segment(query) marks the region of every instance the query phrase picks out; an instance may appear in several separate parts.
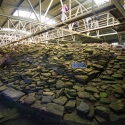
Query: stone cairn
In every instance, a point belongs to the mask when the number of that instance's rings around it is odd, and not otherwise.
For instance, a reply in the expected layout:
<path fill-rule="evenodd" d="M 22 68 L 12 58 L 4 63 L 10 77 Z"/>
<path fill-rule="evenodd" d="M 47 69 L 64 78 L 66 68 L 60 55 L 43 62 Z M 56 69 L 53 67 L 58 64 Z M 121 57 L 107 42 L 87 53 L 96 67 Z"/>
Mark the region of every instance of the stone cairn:
<path fill-rule="evenodd" d="M 49 45 L 45 46 L 40 44 L 34 45 L 35 44 L 28 45 L 12 46 L 5 48 L 1 48 L 3 52 L 11 55 L 11 65 L 9 68 L 6 66 L 0 68 L 0 94 L 22 105 L 25 105 L 38 110 L 46 114 L 55 116 L 68 123 L 77 123 L 81 125 L 95 125 L 99 124 L 103 122 L 111 122 L 116 121 L 120 119 L 125 119 L 125 112 L 124 108 L 125 104 L 125 51 L 123 47 L 119 45 L 115 46 L 104 43 L 100 44 L 94 43 L 96 44 L 86 44 L 74 45 L 70 44 L 62 45 Z M 86 68 L 80 68 L 72 69 L 72 63 L 74 62 L 86 62 Z M 0 56 L 0 60 L 2 60 L 3 56 Z"/>

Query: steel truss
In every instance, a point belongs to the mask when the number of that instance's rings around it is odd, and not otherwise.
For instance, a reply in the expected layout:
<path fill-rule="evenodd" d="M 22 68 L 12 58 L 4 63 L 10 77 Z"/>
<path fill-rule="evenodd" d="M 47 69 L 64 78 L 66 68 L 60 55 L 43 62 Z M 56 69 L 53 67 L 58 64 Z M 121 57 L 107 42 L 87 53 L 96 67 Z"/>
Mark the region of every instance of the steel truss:
<path fill-rule="evenodd" d="M 48 41 L 52 41 L 53 40 L 57 41 L 57 42 L 66 40 L 67 38 L 72 40 L 75 41 L 77 37 L 78 37 L 91 38 L 95 39 L 100 40 L 100 35 L 104 35 L 101 33 L 101 29 L 107 28 L 111 28 L 112 27 L 120 24 L 120 22 L 112 16 L 109 12 L 110 11 L 105 11 L 102 13 L 100 13 L 100 19 L 98 22 L 98 27 L 94 26 L 95 21 L 91 23 L 92 27 L 93 28 L 89 29 L 88 30 L 85 18 L 89 16 L 86 15 L 93 15 L 91 16 L 93 19 L 94 15 L 94 11 L 95 12 L 102 8 L 112 5 L 110 2 L 104 5 L 98 7 L 95 3 L 92 7 L 93 0 L 87 0 L 86 2 L 82 3 L 81 3 L 77 0 L 69 0 L 68 4 L 69 6 L 69 10 L 67 13 L 67 17 L 64 23 L 60 22 L 60 14 L 55 17 L 51 18 L 56 20 L 58 24 L 52 25 L 47 25 L 45 22 L 45 17 L 46 17 L 52 4 L 53 0 L 51 0 L 45 13 L 44 12 L 44 17 L 42 20 L 41 17 L 41 0 L 39 0 L 39 18 L 37 15 L 30 1 L 31 0 L 27 0 L 30 5 L 31 9 L 34 14 L 36 18 L 35 22 L 31 19 L 22 18 L 8 15 L 4 14 L 0 14 L 0 16 L 3 16 L 8 18 L 8 27 L 10 30 L 9 32 L 1 30 L 0 33 L 0 39 L 1 37 L 0 45 L 3 46 L 11 44 L 15 44 L 19 43 L 20 44 L 24 43 L 28 44 L 32 42 L 39 42 L 48 43 Z M 73 22 L 78 19 L 80 24 L 76 31 L 74 31 L 73 26 Z M 74 7 L 72 5 L 75 3 L 79 4 L 78 5 Z M 15 21 L 19 22 L 15 25 L 14 23 Z M 55 10 L 60 12 L 61 7 L 59 10 Z M 61 4 L 63 5 L 63 3 L 61 0 Z M 13 32 L 11 29 L 13 26 Z M 19 10 L 18 8 L 18 12 L 19 14 Z M 85 41 L 83 40 L 81 39 L 81 41 Z"/>

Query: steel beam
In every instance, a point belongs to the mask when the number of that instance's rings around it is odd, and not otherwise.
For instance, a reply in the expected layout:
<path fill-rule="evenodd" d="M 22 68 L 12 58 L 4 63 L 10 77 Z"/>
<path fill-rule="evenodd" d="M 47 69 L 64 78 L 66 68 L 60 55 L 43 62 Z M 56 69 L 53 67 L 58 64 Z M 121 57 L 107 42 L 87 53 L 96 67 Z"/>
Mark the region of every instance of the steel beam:
<path fill-rule="evenodd" d="M 41 23 L 41 0 L 39 0 L 39 19 Z"/>
<path fill-rule="evenodd" d="M 39 5 L 39 1 L 37 4 L 32 7 L 35 8 Z M 41 3 L 45 0 L 38 0 L 42 2 Z"/>
<path fill-rule="evenodd" d="M 69 30 L 63 28 L 59 28 L 62 26 L 66 24 L 70 24 L 75 21 L 81 19 L 88 17 L 91 15 L 93 15 L 93 13 L 89 11 L 90 12 L 84 13 L 83 13 L 79 15 L 78 16 L 71 19 L 69 19 L 63 23 L 62 22 L 58 24 L 57 24 L 54 26 L 49 27 L 45 30 L 42 30 L 32 34 L 28 36 L 26 36 L 26 37 L 16 41 L 12 42 L 13 43 L 20 42 L 18 41 L 24 40 L 28 38 L 33 37 L 40 34 L 50 31 L 52 31 L 54 29 L 58 29 L 66 32 L 70 32 L 67 34 L 73 35 L 71 34 L 75 34 L 79 36 L 80 35 L 87 37 L 94 38 L 92 37 L 87 35 L 82 32 L 83 31 L 78 32 Z M 105 10 L 105 8 L 108 8 L 106 7 L 108 6 L 104 6 L 104 8 L 102 8 L 101 7 L 101 11 Z M 100 8 L 99 8 L 95 10 L 96 12 L 100 11 L 100 9 Z M 111 5 L 110 5 L 108 7 L 114 7 L 113 8 L 115 7 Z M 94 29 L 93 31 L 97 30 L 98 29 Z M 59 37 L 60 38 L 58 35 L 57 39 Z M 62 35 L 61 37 L 63 37 Z"/>
<path fill-rule="evenodd" d="M 114 4 L 124 17 L 125 17 L 125 11 L 120 3 L 120 1 L 118 0 L 112 0 L 110 1 Z"/>
<path fill-rule="evenodd" d="M 87 12 L 88 10 L 82 5 L 84 4 L 82 4 L 77 0 L 75 0 L 78 4 L 82 6 Z"/>
<path fill-rule="evenodd" d="M 14 42 L 14 43 L 18 42 L 22 40 L 24 40 L 28 38 L 33 37 L 40 34 L 53 30 L 55 27 L 56 29 L 59 28 L 61 26 L 66 25 L 64 24 L 69 24 L 77 20 L 82 19 L 91 15 L 93 15 L 93 13 L 89 12 L 91 13 L 87 13 L 86 16 L 84 13 L 78 16 L 71 19 L 69 19 L 66 21 L 64 22 L 66 23 L 62 23 L 62 22 L 52 27 L 50 27 L 45 30 L 37 32 L 33 34 L 27 36 L 19 40 Z M 114 9 L 114 6 L 110 5 L 111 6 L 108 6 L 110 8 L 112 8 L 113 7 Z M 105 10 L 107 7 L 106 5 L 106 7 L 102 8 L 102 10 Z M 99 9 L 98 7 L 95 11 L 95 12 L 99 10 Z M 101 13 L 101 10 L 100 11 Z M 97 30 L 97 29 L 96 28 L 96 30 Z M 69 32 L 70 32 L 70 31 L 69 30 Z M 89 37 L 89 36 L 88 35 L 88 37 Z"/>
<path fill-rule="evenodd" d="M 63 5 L 63 4 L 62 0 L 60 0 L 61 4 L 62 7 Z"/>
<path fill-rule="evenodd" d="M 94 38 L 95 37 L 90 36 L 80 32 L 77 32 L 72 30 L 68 30 L 63 28 L 60 28 L 60 30 L 61 30 L 72 33 L 73 34 L 84 36 L 89 38 Z M 95 39 L 99 39 L 99 38 L 95 38 Z M 101 39 L 100 40 L 101 40 Z"/>
<path fill-rule="evenodd" d="M 85 2 L 85 4 L 87 4 L 92 0 L 88 0 L 90 1 Z M 50 7 L 49 12 L 52 8 L 53 10 L 53 8 L 55 5 L 51 8 Z M 76 10 L 76 5 L 74 9 L 73 7 L 73 12 L 75 8 Z M 65 0 L 62 0 L 63 3 Z M 78 9 L 80 6 L 79 4 Z M 60 4 L 59 2 L 58 4 Z M 60 15 L 59 14 L 59 16 L 60 16 Z"/>
<path fill-rule="evenodd" d="M 69 19 L 71 19 L 71 0 L 69 0 Z"/>
<path fill-rule="evenodd" d="M 51 0 L 49 5 L 44 15 L 44 20 L 49 10 L 51 5 L 52 5 L 53 0 Z"/>
<path fill-rule="evenodd" d="M 14 13 L 17 9 L 23 2 L 25 0 L 20 0 L 18 4 L 17 4 L 15 9 L 12 11 L 11 15 L 15 14 Z M 4 22 L 1 26 L 2 27 L 6 24 L 7 20 L 5 21 Z"/>
<path fill-rule="evenodd" d="M 107 34 L 103 34 L 99 35 L 99 37 L 104 36 L 115 35 L 118 33 L 109 33 Z M 96 37 L 98 36 L 94 36 L 92 37 Z"/>
<path fill-rule="evenodd" d="M 76 16 L 78 17 L 74 17 L 65 21 L 64 23 L 60 23 L 59 22 L 58 27 L 60 26 L 64 26 L 63 25 L 72 23 L 81 19 L 83 19 L 88 17 L 95 16 L 93 15 L 95 14 L 90 11 L 86 12 L 88 13 L 83 13 L 79 15 Z M 110 6 L 105 6 L 100 8 L 96 8 L 94 12 L 97 14 L 111 9 L 114 9 L 116 7 L 113 5 L 108 5 Z"/>
<path fill-rule="evenodd" d="M 67 30 L 62 28 L 59 29 L 61 30 L 69 32 L 72 32 L 73 34 L 85 36 L 85 37 L 90 38 L 101 40 L 102 39 L 91 37 L 93 36 L 89 36 L 85 34 L 74 31 Z M 32 36 L 33 37 L 37 35 L 35 34 L 36 35 L 33 34 L 28 36 L 24 38 L 23 38 L 18 41 L 16 41 L 13 43 L 19 42 L 19 41 L 27 39 L 31 37 Z M 62 36 L 58 38 L 64 37 Z M 39 35 L 39 33 L 36 34 Z M 70 35 L 72 35 L 71 33 Z M 47 31 L 46 30 L 46 32 L 47 32 Z M 68 36 L 69 36 L 69 35 L 68 34 Z"/>
<path fill-rule="evenodd" d="M 39 2 L 33 6 L 34 10 L 39 4 Z M 45 0 L 38 0 L 42 2 L 41 3 Z M 17 23 L 14 23 L 15 26 L 18 22 L 15 22 Z M 40 5 L 41 5 L 41 4 L 40 3 Z M 28 23 L 27 24 L 28 26 Z"/>
<path fill-rule="evenodd" d="M 31 0 L 27 0 L 29 4 L 32 9 L 35 16 L 38 22 L 39 21 L 40 21 L 32 5 L 30 1 Z"/>

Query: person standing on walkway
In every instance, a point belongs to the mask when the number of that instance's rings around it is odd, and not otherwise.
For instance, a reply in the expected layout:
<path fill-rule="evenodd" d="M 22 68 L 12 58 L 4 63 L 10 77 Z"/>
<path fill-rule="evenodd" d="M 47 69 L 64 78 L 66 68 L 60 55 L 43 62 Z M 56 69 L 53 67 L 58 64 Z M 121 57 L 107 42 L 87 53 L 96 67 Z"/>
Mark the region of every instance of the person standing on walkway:
<path fill-rule="evenodd" d="M 64 22 L 66 18 L 67 18 L 66 13 L 68 10 L 68 8 L 66 4 L 65 3 L 62 7 L 61 12 L 61 21 Z"/>
<path fill-rule="evenodd" d="M 100 14 L 94 16 L 94 28 L 98 28 L 99 26 L 99 22 L 100 18 L 99 15 Z"/>
<path fill-rule="evenodd" d="M 85 19 L 87 20 L 86 21 L 88 30 L 92 28 L 92 23 L 91 25 L 92 21 L 91 23 L 92 19 L 93 18 L 89 17 Z M 88 31 L 87 34 L 88 35 L 91 33 Z"/>
<path fill-rule="evenodd" d="M 80 22 L 76 21 L 73 23 L 73 27 L 76 32 L 78 27 L 79 27 L 79 23 Z"/>
<path fill-rule="evenodd" d="M 93 18 L 90 17 L 86 18 L 86 21 L 88 30 L 91 29 L 91 23 L 92 19 Z"/>

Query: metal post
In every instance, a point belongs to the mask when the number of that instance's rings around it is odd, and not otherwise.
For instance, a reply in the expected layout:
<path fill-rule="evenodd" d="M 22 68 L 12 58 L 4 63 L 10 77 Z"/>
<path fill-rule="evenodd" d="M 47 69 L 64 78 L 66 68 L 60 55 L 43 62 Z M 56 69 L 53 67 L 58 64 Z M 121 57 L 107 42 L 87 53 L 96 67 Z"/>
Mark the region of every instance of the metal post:
<path fill-rule="evenodd" d="M 20 20 L 19 23 L 19 35 L 21 33 L 20 24 Z"/>
<path fill-rule="evenodd" d="M 17 32 L 18 32 L 17 28 L 16 28 L 10 19 L 8 18 L 10 22 L 13 26 Z"/>
<path fill-rule="evenodd" d="M 41 21 L 41 0 L 39 0 L 39 13 L 40 23 Z"/>
<path fill-rule="evenodd" d="M 103 37 L 106 42 L 106 39 L 104 35 L 103 36 Z M 101 29 L 101 31 L 103 35 L 103 31 Z"/>
<path fill-rule="evenodd" d="M 76 10 L 75 17 L 76 17 L 78 13 L 80 7 L 78 7 L 77 12 Z"/>
<path fill-rule="evenodd" d="M 17 24 L 15 28 L 16 28 L 16 31 L 13 32 L 14 35 L 16 35 L 14 34 L 16 32 L 16 33 L 19 33 L 19 30 L 17 28 L 18 28 L 19 24 Z M 18 22 L 19 23 L 19 22 Z"/>
<path fill-rule="evenodd" d="M 75 43 L 75 35 L 73 35 L 72 38 Z"/>
<path fill-rule="evenodd" d="M 109 19 L 109 13 L 107 13 L 107 25 L 108 27 Z"/>
<path fill-rule="evenodd" d="M 69 0 L 69 19 L 71 19 L 71 0 Z"/>
<path fill-rule="evenodd" d="M 112 16 L 113 25 L 114 27 L 114 21 L 115 21 L 113 17 Z"/>
<path fill-rule="evenodd" d="M 9 19 L 8 22 L 8 30 L 10 28 L 9 25 Z"/>
<path fill-rule="evenodd" d="M 96 31 L 97 35 L 97 38 L 99 38 L 99 30 Z"/>
<path fill-rule="evenodd" d="M 92 14 L 94 11 L 94 0 L 92 0 Z"/>
<path fill-rule="evenodd" d="M 26 31 L 25 27 L 27 23 L 24 24 L 24 25 L 20 22 L 22 26 L 22 30 L 25 30 Z"/>
<path fill-rule="evenodd" d="M 69 19 L 71 19 L 71 0 L 69 0 Z M 70 30 L 72 26 L 72 25 L 73 24 L 69 24 L 68 26 Z"/>

